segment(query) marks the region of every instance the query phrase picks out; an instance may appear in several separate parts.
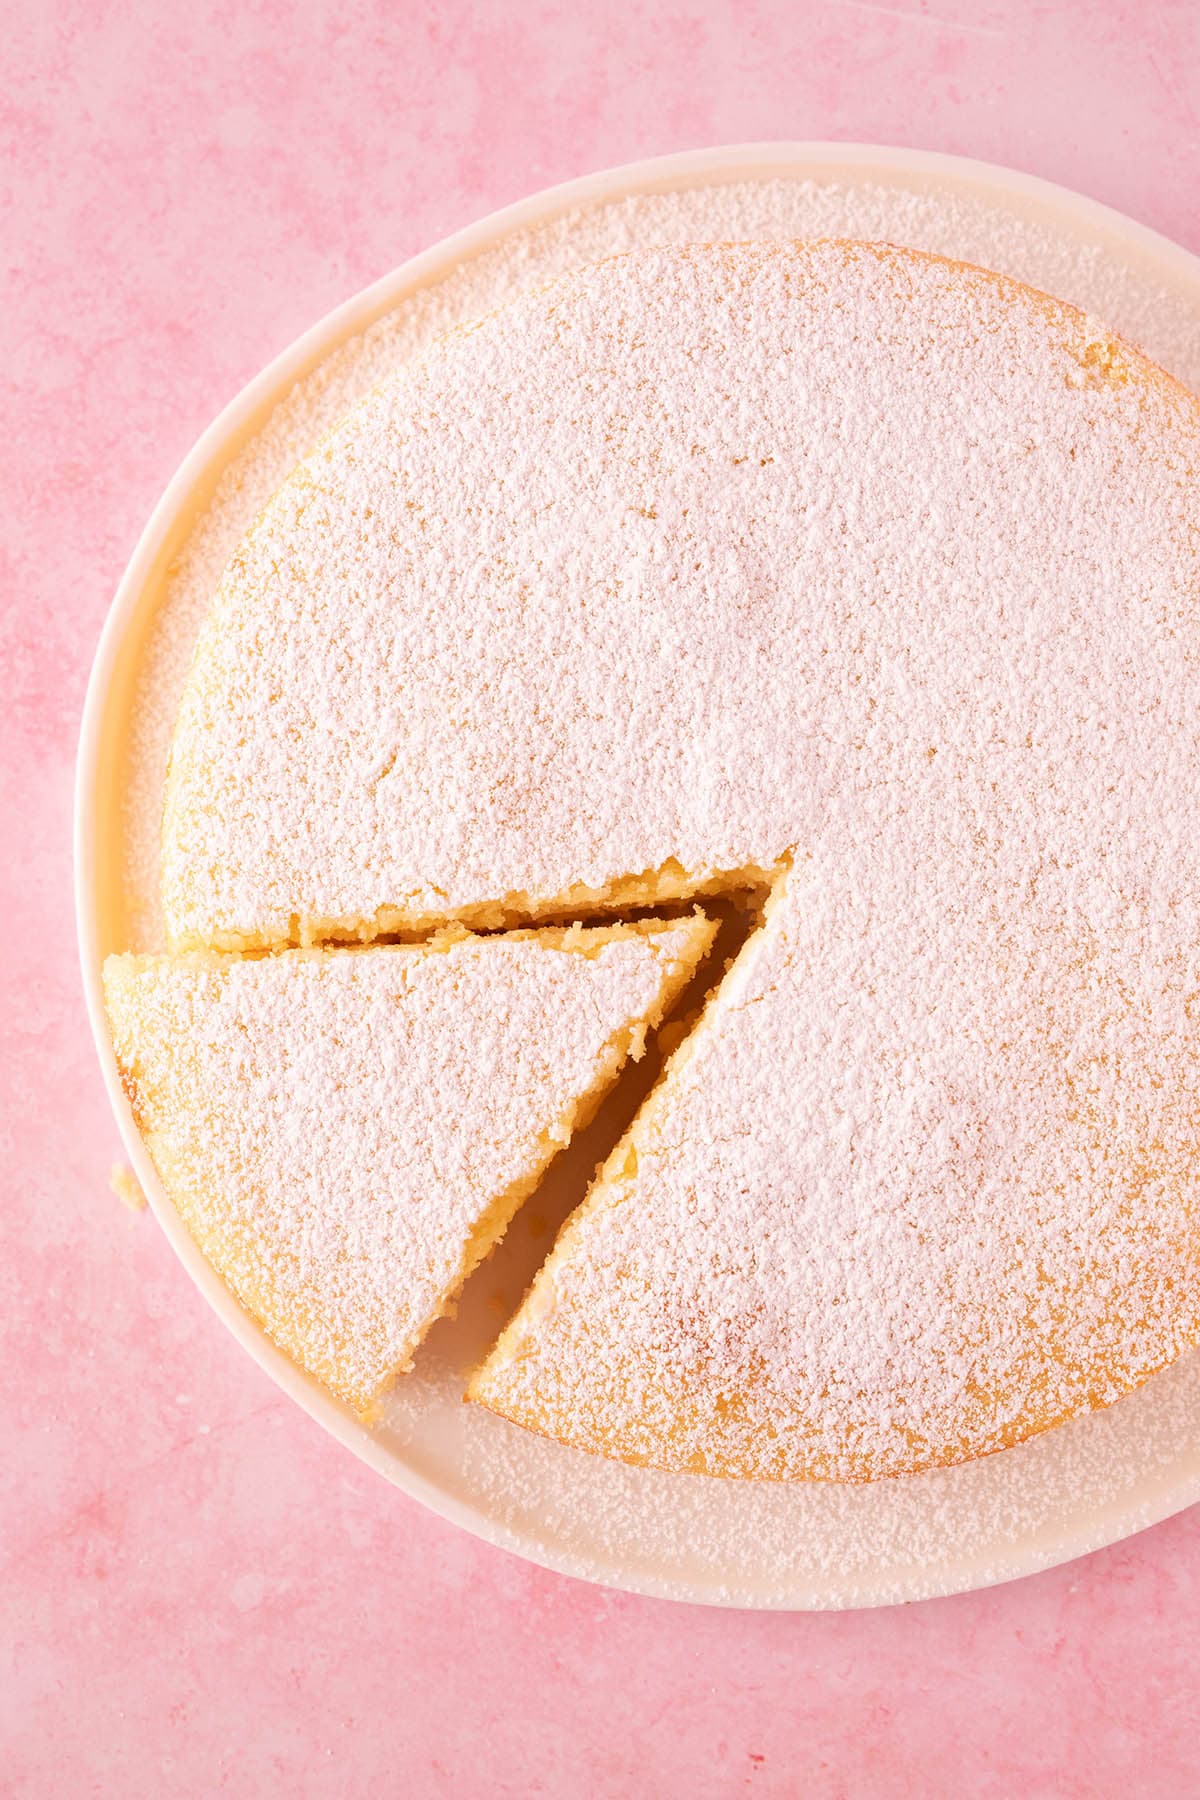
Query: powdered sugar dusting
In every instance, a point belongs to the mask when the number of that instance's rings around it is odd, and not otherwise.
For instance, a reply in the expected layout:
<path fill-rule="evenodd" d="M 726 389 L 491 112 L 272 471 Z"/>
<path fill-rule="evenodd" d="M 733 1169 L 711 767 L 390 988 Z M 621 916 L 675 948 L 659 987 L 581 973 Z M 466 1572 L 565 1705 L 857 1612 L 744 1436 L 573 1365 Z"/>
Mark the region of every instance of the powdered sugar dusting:
<path fill-rule="evenodd" d="M 869 1484 L 733 1482 L 621 1464 L 533 1435 L 477 1407 L 463 1407 L 460 1359 L 429 1356 L 387 1397 L 386 1444 L 405 1467 L 506 1546 L 586 1577 L 661 1594 L 740 1606 L 827 1607 L 886 1604 L 1012 1578 L 1058 1561 L 1066 1537 L 1075 1555 L 1154 1522 L 1181 1481 L 1181 1448 L 1200 1439 L 1200 1388 L 1195 1355 L 1185 1358 L 1133 1395 L 997 1455 L 949 1469 Z M 1194 1454 L 1186 1466 L 1194 1489 L 1200 1474 Z"/>
<path fill-rule="evenodd" d="M 623 1466 L 541 1440 L 461 1402 L 463 1372 L 495 1333 L 494 1313 L 480 1329 L 470 1292 L 460 1320 L 443 1323 L 412 1374 L 389 1396 L 386 1419 L 360 1447 L 385 1472 L 421 1478 L 492 1536 L 579 1573 L 665 1592 L 700 1593 L 745 1604 L 855 1604 L 905 1598 L 1016 1574 L 1148 1522 L 1187 1490 L 1200 1492 L 1200 1359 L 1190 1355 L 1125 1400 L 1003 1454 L 943 1472 L 863 1487 L 726 1483 Z M 230 469 L 200 520 L 164 594 L 133 720 L 125 869 L 133 946 L 152 949 L 163 943 L 158 894 L 158 839 L 166 753 L 195 632 L 231 550 L 295 461 L 352 401 L 450 327 L 572 266 L 645 243 L 832 236 L 889 239 L 996 267 L 1080 304 L 1132 338 L 1188 384 L 1200 388 L 1200 333 L 1187 284 L 1161 285 L 1063 213 L 1040 221 L 974 195 L 906 186 L 751 180 L 667 194 L 636 194 L 507 238 L 343 347 L 291 395 Z"/>
<path fill-rule="evenodd" d="M 493 1368 L 481 1389 L 503 1412 L 567 1440 L 677 1467 L 745 1476 L 872 1478 L 983 1454 L 1125 1392 L 1193 1341 L 1191 1199 L 1197 1176 L 1189 1013 L 1200 990 L 1200 554 L 1200 405 L 1094 322 L 1026 289 L 936 258 L 840 243 L 643 250 L 599 264 L 456 335 L 363 404 L 283 488 L 235 556 L 208 619 L 180 718 L 163 832 L 168 925 L 182 939 L 270 941 L 321 922 L 461 913 L 522 890 L 539 901 L 676 861 L 698 886 L 720 870 L 799 857 L 745 1002 L 660 1094 L 653 1130 L 634 1128 L 638 1162 L 539 1285 L 504 1379 Z"/>
<path fill-rule="evenodd" d="M 145 650 L 129 745 L 127 834 L 123 848 L 130 948 L 152 951 L 163 946 L 159 869 L 162 796 L 169 746 L 195 637 L 224 567 L 251 523 L 297 462 L 352 404 L 450 330 L 575 267 L 638 246 L 718 240 L 775 240 L 832 236 L 896 242 L 993 267 L 1088 309 L 1137 343 L 1192 388 L 1200 388 L 1200 342 L 1187 298 L 1149 282 L 1106 251 L 1089 230 L 1072 233 L 1058 217 L 1044 224 L 971 194 L 866 183 L 760 180 L 629 197 L 566 215 L 504 239 L 433 287 L 415 291 L 366 333 L 343 344 L 287 396 L 264 427 L 231 462 L 169 576 Z"/>
<path fill-rule="evenodd" d="M 695 892 L 722 870 L 769 866 L 792 846 L 815 847 L 838 816 L 854 831 L 867 767 L 880 785 L 942 782 L 925 757 L 947 706 L 966 718 L 953 765 L 987 814 L 1008 807 L 1020 782 L 1027 856 L 1041 833 L 1039 784 L 1049 755 L 1079 760 L 1058 719 L 1065 696 L 1111 674 L 1154 679 L 1197 579 L 1185 485 L 1200 462 L 1200 410 L 1130 351 L 1115 369 L 1094 359 L 1121 355 L 1080 315 L 989 276 L 907 253 L 833 245 L 646 251 L 611 260 L 457 334 L 362 404 L 284 486 L 236 553 L 206 622 L 177 727 L 164 821 L 163 905 L 176 942 L 253 946 L 377 920 L 417 925 L 526 893 L 536 902 L 678 864 Z M 966 740 L 994 710 L 998 745 L 1023 712 L 1039 744 L 1001 771 Z M 1115 771 L 1112 817 L 1131 802 L 1128 764 L 1153 738 L 1144 721 L 1137 746 L 1121 737 L 1082 778 Z M 1033 696 L 1020 694 L 1025 661 L 1035 664 Z M 1065 777 L 1053 805 L 1078 804 Z"/>
<path fill-rule="evenodd" d="M 1200 986 L 1197 702 L 1196 407 L 1100 328 L 1034 295 L 939 261 L 840 245 L 633 252 L 495 315 L 371 397 L 282 489 L 234 560 L 210 615 L 177 732 L 163 871 L 169 922 L 183 938 L 273 939 L 321 920 L 462 911 L 520 890 L 549 897 L 676 859 L 688 872 L 769 862 L 797 846 L 804 876 L 782 895 L 744 1006 L 726 1007 L 631 1138 L 637 1165 L 569 1238 L 477 1392 L 502 1413 L 565 1440 L 674 1468 L 747 1476 L 873 1478 L 981 1455 L 1120 1395 L 1193 1342 L 1191 1196 L 1196 1180 L 1188 1011 Z"/>
<path fill-rule="evenodd" d="M 106 998 L 123 1078 L 167 1192 L 211 1262 L 280 1346 L 360 1411 L 372 1405 L 382 1384 L 404 1364 L 471 1264 L 493 1240 L 571 1130 L 582 1104 L 603 1090 L 688 976 L 712 936 L 705 920 L 611 932 L 600 930 L 462 939 L 445 945 L 289 955 L 268 959 L 112 957 L 105 966 Z"/>

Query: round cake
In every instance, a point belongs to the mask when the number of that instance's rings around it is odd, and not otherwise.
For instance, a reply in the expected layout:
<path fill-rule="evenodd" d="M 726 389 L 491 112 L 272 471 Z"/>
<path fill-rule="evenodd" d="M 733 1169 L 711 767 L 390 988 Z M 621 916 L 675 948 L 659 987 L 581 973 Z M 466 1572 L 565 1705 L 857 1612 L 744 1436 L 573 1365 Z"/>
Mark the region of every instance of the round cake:
<path fill-rule="evenodd" d="M 234 557 L 203 629 L 176 730 L 164 820 L 162 895 L 173 947 L 248 950 L 580 917 L 771 882 L 771 905 L 470 1389 L 473 1398 L 536 1431 L 631 1461 L 739 1477 L 873 1479 L 981 1455 L 1121 1395 L 1173 1358 L 1200 1333 L 1195 1187 L 1200 1097 L 1191 1033 L 1200 1002 L 1200 404 L 1141 355 L 1068 306 L 986 272 L 886 246 L 832 243 L 645 251 L 592 267 L 457 334 L 357 408 L 284 485 Z"/>

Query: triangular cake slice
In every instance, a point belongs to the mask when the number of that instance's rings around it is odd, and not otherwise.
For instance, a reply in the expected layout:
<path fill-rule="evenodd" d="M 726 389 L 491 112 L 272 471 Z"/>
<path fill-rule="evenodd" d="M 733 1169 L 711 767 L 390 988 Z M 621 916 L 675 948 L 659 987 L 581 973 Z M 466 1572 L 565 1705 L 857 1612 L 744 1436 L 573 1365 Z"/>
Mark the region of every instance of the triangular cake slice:
<path fill-rule="evenodd" d="M 106 1001 L 123 1082 L 167 1194 L 211 1263 L 278 1345 L 364 1416 L 501 1234 L 556 1152 L 591 1111 L 688 979 L 711 942 L 714 927 L 698 913 L 687 919 L 482 936 L 451 935 L 419 945 L 292 953 L 246 960 L 204 952 L 178 956 L 113 956 L 104 967 Z"/>

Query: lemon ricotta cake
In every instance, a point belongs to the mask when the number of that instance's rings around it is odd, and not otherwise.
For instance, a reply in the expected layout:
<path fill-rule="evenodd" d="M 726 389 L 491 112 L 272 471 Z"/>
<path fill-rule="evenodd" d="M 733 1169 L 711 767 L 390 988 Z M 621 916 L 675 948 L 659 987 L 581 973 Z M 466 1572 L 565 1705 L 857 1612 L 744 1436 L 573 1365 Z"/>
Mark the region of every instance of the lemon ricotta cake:
<path fill-rule="evenodd" d="M 473 1398 L 538 1431 L 625 1459 L 738 1477 L 870 1479 L 978 1456 L 1128 1391 L 1197 1337 L 1197 1085 L 1192 1034 L 1200 993 L 1200 404 L 1142 355 L 1072 308 L 985 271 L 884 245 L 825 243 L 646 250 L 591 267 L 454 335 L 357 407 L 284 484 L 234 556 L 201 634 L 174 738 L 163 829 L 163 907 L 174 947 L 237 950 L 425 931 L 452 919 L 492 927 L 650 903 L 773 878 L 773 904 L 472 1387 Z"/>
<path fill-rule="evenodd" d="M 279 1346 L 364 1415 L 510 1222 L 560 1146 L 587 1117 L 694 970 L 713 937 L 711 922 L 698 915 L 680 921 L 477 937 L 460 935 L 425 944 L 242 959 L 201 952 L 183 956 L 113 956 L 104 965 L 106 1001 L 123 1082 L 167 1195 L 214 1267 Z"/>

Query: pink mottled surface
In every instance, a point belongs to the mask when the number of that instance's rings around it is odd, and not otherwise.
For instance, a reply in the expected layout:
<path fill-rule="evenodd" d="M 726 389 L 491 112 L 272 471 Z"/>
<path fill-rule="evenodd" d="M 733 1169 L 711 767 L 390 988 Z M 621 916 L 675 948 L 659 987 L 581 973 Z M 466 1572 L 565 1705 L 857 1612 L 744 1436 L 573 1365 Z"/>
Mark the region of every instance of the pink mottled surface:
<path fill-rule="evenodd" d="M 117 1144 L 82 1013 L 73 945 L 68 837 L 72 758 L 87 668 L 110 594 L 143 520 L 181 454 L 217 409 L 279 347 L 346 294 L 445 232 L 538 186 L 607 164 L 704 142 L 832 136 L 941 148 L 1022 166 L 1105 199 L 1200 250 L 1200 15 L 1191 0 L 1046 5 L 907 0 L 711 0 L 711 4 L 443 4 L 4 0 L 0 5 L 5 268 L 1 543 L 5 1030 L 0 1048 L 7 1175 L 0 1265 L 0 1792 L 17 1796 L 555 1796 L 1190 1796 L 1200 1783 L 1200 1510 L 1074 1566 L 994 1592 L 881 1613 L 797 1617 L 711 1613 L 629 1598 L 539 1572 L 446 1526 L 363 1470 L 279 1395 L 211 1318 L 146 1215 L 126 1214 L 106 1187 Z"/>

